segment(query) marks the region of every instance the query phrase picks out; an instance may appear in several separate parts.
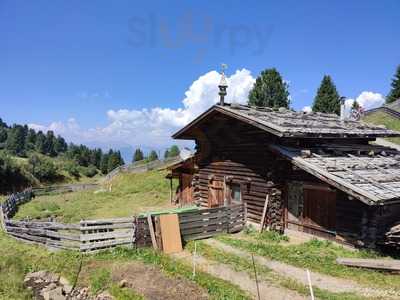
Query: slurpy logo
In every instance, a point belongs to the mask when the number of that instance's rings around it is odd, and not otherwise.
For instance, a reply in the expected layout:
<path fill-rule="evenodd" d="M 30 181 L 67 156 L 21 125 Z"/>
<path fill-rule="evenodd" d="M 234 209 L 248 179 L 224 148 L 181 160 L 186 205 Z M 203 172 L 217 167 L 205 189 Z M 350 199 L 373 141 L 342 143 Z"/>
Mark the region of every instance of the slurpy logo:
<path fill-rule="evenodd" d="M 154 48 L 161 47 L 167 50 L 186 49 L 192 54 L 195 61 L 200 62 L 204 56 L 218 48 L 226 50 L 229 55 L 235 55 L 241 52 L 247 53 L 249 55 L 260 55 L 264 53 L 272 35 L 273 29 L 272 25 L 264 24 L 247 24 L 249 23 L 228 24 L 215 20 L 211 16 L 195 14 L 189 12 L 171 21 L 158 15 L 151 13 L 141 16 L 132 17 L 129 21 L 129 37 L 128 41 L 131 46 L 140 48 L 147 47 Z"/>

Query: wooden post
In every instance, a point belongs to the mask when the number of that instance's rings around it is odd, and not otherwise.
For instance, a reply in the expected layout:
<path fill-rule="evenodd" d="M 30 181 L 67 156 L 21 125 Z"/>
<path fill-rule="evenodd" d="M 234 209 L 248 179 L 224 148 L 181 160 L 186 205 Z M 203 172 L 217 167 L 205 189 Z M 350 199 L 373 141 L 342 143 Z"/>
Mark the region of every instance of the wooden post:
<path fill-rule="evenodd" d="M 262 232 L 264 227 L 265 220 L 267 212 L 269 200 L 269 194 L 267 194 L 265 202 L 263 211 L 261 221 L 260 232 Z"/>
<path fill-rule="evenodd" d="M 4 220 L 3 208 L 1 204 L 0 207 L 0 220 L 1 226 L 4 231 L 6 231 L 6 228 Z"/>
<path fill-rule="evenodd" d="M 148 214 L 147 218 L 150 234 L 152 242 L 153 247 L 156 251 L 158 248 L 153 225 L 152 218 L 151 214 Z"/>
<path fill-rule="evenodd" d="M 172 205 L 173 201 L 173 181 L 172 174 L 171 172 L 170 183 L 170 202 Z"/>

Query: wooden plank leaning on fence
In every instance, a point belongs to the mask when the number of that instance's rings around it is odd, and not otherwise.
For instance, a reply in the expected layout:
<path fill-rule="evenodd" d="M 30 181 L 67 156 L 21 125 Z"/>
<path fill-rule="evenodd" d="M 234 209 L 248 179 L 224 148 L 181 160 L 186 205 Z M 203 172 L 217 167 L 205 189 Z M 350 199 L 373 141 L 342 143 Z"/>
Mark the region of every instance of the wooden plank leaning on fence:
<path fill-rule="evenodd" d="M 158 250 L 158 248 L 155 234 L 154 227 L 152 219 L 152 215 L 150 214 L 148 214 L 147 219 L 150 232 L 151 239 L 153 248 L 156 250 Z"/>
<path fill-rule="evenodd" d="M 268 209 L 269 199 L 269 194 L 267 194 L 263 210 L 260 226 L 260 232 L 262 232 L 264 230 L 266 218 L 267 213 Z"/>

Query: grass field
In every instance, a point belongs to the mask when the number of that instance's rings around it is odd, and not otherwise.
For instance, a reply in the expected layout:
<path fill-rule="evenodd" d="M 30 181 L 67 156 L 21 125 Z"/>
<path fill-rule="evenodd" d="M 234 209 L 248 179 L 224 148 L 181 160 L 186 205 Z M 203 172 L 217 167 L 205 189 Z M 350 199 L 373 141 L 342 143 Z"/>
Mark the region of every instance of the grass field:
<path fill-rule="evenodd" d="M 117 299 L 129 299 L 138 300 L 144 298 L 132 289 L 122 288 L 111 278 L 110 269 L 114 270 L 133 262 L 139 262 L 153 267 L 170 277 L 191 282 L 204 289 L 209 295 L 211 299 L 249 299 L 248 295 L 236 286 L 226 281 L 214 277 L 206 273 L 200 272 L 193 279 L 191 267 L 149 248 L 141 249 L 117 249 L 92 255 L 84 255 L 70 251 L 49 252 L 45 247 L 27 244 L 13 239 L 0 231 L 0 299 L 31 299 L 32 295 L 23 285 L 24 276 L 30 271 L 47 270 L 57 273 L 65 277 L 73 284 L 76 280 L 78 286 L 89 286 L 94 293 L 106 289 Z M 40 197 L 20 207 L 17 217 L 21 218 L 27 216 L 38 218 L 53 216 L 65 222 L 74 222 L 84 218 L 100 218 L 129 216 L 139 212 L 169 207 L 169 181 L 165 179 L 166 172 L 153 171 L 148 173 L 136 174 L 124 174 L 115 178 L 112 182 L 112 191 L 102 192 L 85 191 L 68 194 Z M 82 270 L 78 276 L 78 271 L 82 262 Z"/>
<path fill-rule="evenodd" d="M 378 125 L 384 125 L 389 129 L 400 131 L 400 121 L 396 118 L 384 112 L 377 111 L 377 112 L 372 113 L 362 118 L 364 122 L 370 123 Z M 387 138 L 387 141 L 388 140 L 395 143 L 400 144 L 400 139 L 399 137 L 396 137 L 392 138 Z"/>
<path fill-rule="evenodd" d="M 134 215 L 138 213 L 170 207 L 170 185 L 169 180 L 165 179 L 166 172 L 154 171 L 137 174 L 122 174 L 118 176 L 109 184 L 104 185 L 103 189 L 99 191 L 82 191 L 73 193 L 38 197 L 21 207 L 15 217 L 17 220 L 28 216 L 32 218 L 39 219 L 53 217 L 58 221 L 67 223 L 80 221 L 82 219 L 125 217 Z M 175 191 L 176 185 L 175 182 L 173 188 Z"/>
<path fill-rule="evenodd" d="M 356 281 L 363 285 L 389 289 L 393 289 L 400 290 L 400 276 L 396 274 L 385 273 L 371 270 L 347 267 L 336 263 L 337 257 L 356 258 L 383 258 L 380 254 L 376 252 L 364 250 L 350 250 L 329 241 L 314 240 L 297 245 L 286 245 L 287 242 L 283 240 L 273 232 L 266 232 L 262 234 L 252 232 L 248 234 L 249 239 L 237 239 L 231 236 L 222 236 L 218 239 L 230 245 L 277 261 L 281 261 L 285 263 L 324 274 Z"/>

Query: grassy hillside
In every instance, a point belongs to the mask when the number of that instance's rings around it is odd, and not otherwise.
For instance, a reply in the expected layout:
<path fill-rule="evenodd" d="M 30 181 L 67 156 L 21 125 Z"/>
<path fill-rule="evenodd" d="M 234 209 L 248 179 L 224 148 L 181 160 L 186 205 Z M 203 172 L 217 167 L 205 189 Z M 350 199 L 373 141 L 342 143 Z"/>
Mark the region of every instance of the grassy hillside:
<path fill-rule="evenodd" d="M 29 203 L 21 206 L 16 216 L 17 220 L 28 216 L 32 218 L 42 218 L 53 217 L 62 222 L 76 222 L 82 219 L 108 218 L 132 216 L 137 213 L 163 208 L 170 207 L 170 189 L 169 180 L 165 179 L 166 172 L 154 171 L 138 174 L 122 174 L 118 176 L 109 184 L 104 185 L 102 189 L 97 191 L 83 191 L 67 194 L 37 197 Z M 176 182 L 173 187 L 175 191 Z"/>
<path fill-rule="evenodd" d="M 362 120 L 365 122 L 374 124 L 379 125 L 384 125 L 389 129 L 400 131 L 400 120 L 384 112 L 378 111 L 376 112 L 369 114 L 371 115 L 364 116 Z M 400 144 L 400 138 L 395 137 L 397 138 L 387 138 L 387 141 L 388 140 L 395 143 Z"/>

